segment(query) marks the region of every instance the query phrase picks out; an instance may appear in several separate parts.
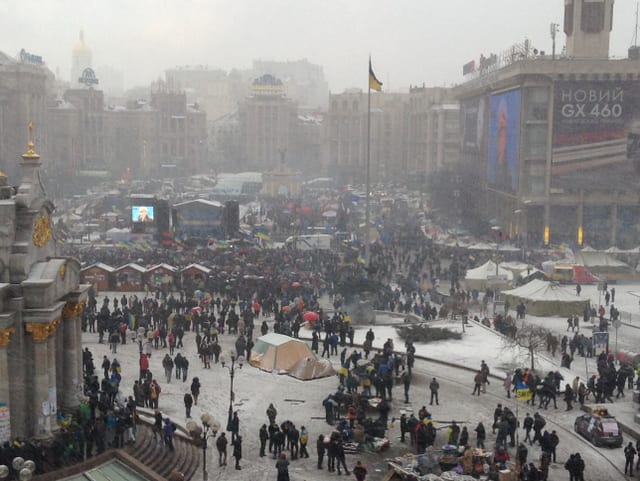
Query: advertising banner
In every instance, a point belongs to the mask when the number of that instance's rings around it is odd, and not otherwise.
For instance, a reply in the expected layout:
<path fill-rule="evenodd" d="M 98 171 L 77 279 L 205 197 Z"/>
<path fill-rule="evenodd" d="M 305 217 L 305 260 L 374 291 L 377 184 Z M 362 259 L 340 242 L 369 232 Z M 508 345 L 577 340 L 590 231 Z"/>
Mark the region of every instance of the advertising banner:
<path fill-rule="evenodd" d="M 463 129 L 463 149 L 465 152 L 478 153 L 482 150 L 482 140 L 484 136 L 484 132 L 486 105 L 486 101 L 485 97 L 477 97 L 479 98 L 468 99 L 462 102 L 462 108 L 461 110 L 462 120 L 461 124 Z"/>
<path fill-rule="evenodd" d="M 554 83 L 553 164 L 575 165 L 582 167 L 596 167 L 637 158 L 640 135 L 640 83 L 633 81 L 560 81 Z"/>
<path fill-rule="evenodd" d="M 593 340 L 593 348 L 594 356 L 596 357 L 602 353 L 608 354 L 609 332 L 593 332 L 592 338 Z"/>
<path fill-rule="evenodd" d="M 512 193 L 517 191 L 518 185 L 519 163 L 520 126 L 521 94 L 520 89 L 491 96 L 489 102 L 489 118 L 487 156 L 487 178 L 489 187 L 498 190 Z"/>

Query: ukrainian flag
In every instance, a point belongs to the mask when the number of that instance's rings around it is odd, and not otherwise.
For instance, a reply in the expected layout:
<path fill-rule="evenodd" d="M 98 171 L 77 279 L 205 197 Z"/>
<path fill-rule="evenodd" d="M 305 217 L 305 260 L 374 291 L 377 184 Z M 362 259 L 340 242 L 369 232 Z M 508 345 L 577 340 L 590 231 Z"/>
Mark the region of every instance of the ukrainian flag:
<path fill-rule="evenodd" d="M 369 60 L 369 89 L 374 90 L 380 92 L 382 89 L 382 82 L 379 81 L 376 76 L 372 68 L 371 59 L 370 57 Z"/>

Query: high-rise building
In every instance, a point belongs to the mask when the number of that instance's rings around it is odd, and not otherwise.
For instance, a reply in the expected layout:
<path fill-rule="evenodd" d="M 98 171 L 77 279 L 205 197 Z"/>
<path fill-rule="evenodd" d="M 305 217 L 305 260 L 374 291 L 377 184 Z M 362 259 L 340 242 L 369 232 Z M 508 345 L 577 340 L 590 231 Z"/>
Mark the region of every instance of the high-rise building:
<path fill-rule="evenodd" d="M 72 89 L 79 85 L 79 80 L 84 70 L 92 67 L 92 51 L 85 42 L 84 31 L 80 30 L 79 39 L 72 51 L 70 79 L 70 85 Z"/>
<path fill-rule="evenodd" d="M 255 79 L 252 85 L 252 90 L 250 95 L 240 103 L 239 110 L 240 144 L 243 150 L 240 161 L 239 170 L 253 170 L 262 171 L 274 169 L 286 157 L 290 163 L 297 118 L 297 104 L 286 96 L 282 80 L 267 74 Z"/>

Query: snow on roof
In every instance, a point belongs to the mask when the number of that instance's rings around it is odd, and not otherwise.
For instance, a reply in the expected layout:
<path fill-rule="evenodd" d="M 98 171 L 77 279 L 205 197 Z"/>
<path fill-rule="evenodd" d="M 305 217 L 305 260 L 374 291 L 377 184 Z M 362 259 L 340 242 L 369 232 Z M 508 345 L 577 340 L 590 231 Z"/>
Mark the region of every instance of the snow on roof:
<path fill-rule="evenodd" d="M 164 263 L 160 263 L 160 264 L 155 265 L 148 268 L 147 271 L 152 271 L 161 268 L 163 268 L 172 272 L 177 272 L 177 268 L 168 264 Z"/>
<path fill-rule="evenodd" d="M 258 340 L 262 341 L 271 345 L 278 346 L 285 344 L 291 341 L 300 342 L 304 342 L 299 340 L 285 335 L 274 333 L 269 333 L 260 337 Z"/>
<path fill-rule="evenodd" d="M 95 267 L 104 270 L 108 272 L 114 272 L 116 269 L 106 264 L 99 262 L 90 265 L 81 269 L 81 271 L 84 271 Z"/>
<path fill-rule="evenodd" d="M 191 200 L 180 203 L 174 205 L 174 207 L 183 207 L 188 205 L 192 205 L 197 203 L 200 204 L 219 208 L 224 207 L 222 203 L 216 201 L 212 201 L 204 199 L 193 199 L 195 200 Z"/>
<path fill-rule="evenodd" d="M 196 263 L 192 263 L 182 269 L 182 272 L 194 268 L 208 274 L 212 270 L 200 264 Z"/>
<path fill-rule="evenodd" d="M 145 268 L 135 263 L 128 263 L 114 270 L 119 271 L 129 267 L 142 273 L 143 273 L 147 272 Z"/>
<path fill-rule="evenodd" d="M 496 276 L 496 264 L 492 261 L 488 260 L 485 264 L 474 269 L 468 270 L 465 279 L 468 280 L 486 280 L 492 276 Z M 498 267 L 497 272 L 497 276 L 505 276 L 509 280 L 513 280 L 513 273 L 509 270 L 505 269 L 501 267 Z"/>
<path fill-rule="evenodd" d="M 577 264 L 593 268 L 597 267 L 620 268 L 630 268 L 627 264 L 614 258 L 610 255 L 603 252 L 587 251 L 585 249 L 575 254 L 575 260 Z"/>
<path fill-rule="evenodd" d="M 573 302 L 583 300 L 576 296 L 575 291 L 562 286 L 557 283 L 536 279 L 526 284 L 511 290 L 505 291 L 501 294 L 524 298 L 534 301 L 554 301 Z"/>

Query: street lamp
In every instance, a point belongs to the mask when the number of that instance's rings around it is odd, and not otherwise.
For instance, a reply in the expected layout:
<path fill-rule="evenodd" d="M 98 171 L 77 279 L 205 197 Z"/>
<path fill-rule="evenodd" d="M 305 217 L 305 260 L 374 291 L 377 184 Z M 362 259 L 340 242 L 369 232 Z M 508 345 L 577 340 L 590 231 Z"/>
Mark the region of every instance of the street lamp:
<path fill-rule="evenodd" d="M 214 439 L 220 430 L 220 423 L 208 413 L 202 413 L 201 418 L 202 428 L 200 428 L 196 422 L 190 419 L 186 424 L 186 427 L 190 434 L 195 437 L 197 436 L 200 440 L 202 444 L 203 454 L 203 481 L 208 481 L 207 462 L 207 455 L 208 439 Z"/>
<path fill-rule="evenodd" d="M 231 425 L 233 413 L 233 404 L 235 396 L 233 389 L 234 378 L 235 372 L 235 364 L 237 360 L 239 369 L 242 369 L 244 359 L 243 356 L 237 356 L 235 352 L 231 351 L 230 353 L 231 365 L 226 367 L 229 371 L 230 377 L 230 396 L 228 414 L 227 427 L 226 431 L 231 431 Z M 224 357 L 220 360 L 222 367 L 225 367 L 226 362 L 227 362 Z"/>
<path fill-rule="evenodd" d="M 31 480 L 36 468 L 35 462 L 31 460 L 25 460 L 21 457 L 15 457 L 12 461 L 11 465 L 16 473 L 17 475 L 17 479 L 21 481 L 27 481 Z M 10 471 L 9 467 L 5 465 L 0 465 L 0 480 L 4 480 L 9 479 Z"/>

